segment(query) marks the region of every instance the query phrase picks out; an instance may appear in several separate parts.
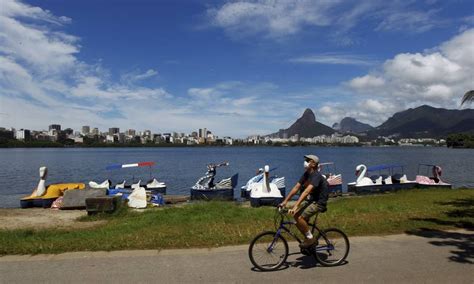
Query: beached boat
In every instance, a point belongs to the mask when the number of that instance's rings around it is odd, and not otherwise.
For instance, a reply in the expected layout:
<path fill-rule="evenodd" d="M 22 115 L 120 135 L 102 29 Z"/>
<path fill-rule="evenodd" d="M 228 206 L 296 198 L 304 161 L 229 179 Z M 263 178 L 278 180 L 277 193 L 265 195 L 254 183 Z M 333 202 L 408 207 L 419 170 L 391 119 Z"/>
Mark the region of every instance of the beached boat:
<path fill-rule="evenodd" d="M 337 169 L 334 162 L 325 162 L 319 164 L 319 171 L 323 174 L 326 179 L 328 183 L 329 193 L 331 197 L 341 196 L 342 194 L 342 174 L 338 173 L 337 174 Z"/>
<path fill-rule="evenodd" d="M 418 185 L 418 187 L 423 188 L 442 188 L 451 189 L 452 185 L 441 180 L 442 170 L 440 166 L 428 164 L 419 164 L 418 169 L 418 173 L 416 177 L 416 181 Z M 431 169 L 431 177 L 429 173 Z M 423 176 L 422 173 L 427 173 Z"/>
<path fill-rule="evenodd" d="M 133 181 L 132 184 L 127 184 L 125 180 L 113 186 L 111 181 L 108 179 L 101 183 L 99 183 L 92 181 L 89 182 L 89 186 L 92 188 L 105 188 L 111 190 L 120 190 L 116 192 L 126 193 L 130 194 L 135 187 L 143 187 L 147 191 L 155 193 L 166 194 L 166 184 L 157 180 L 151 173 L 151 169 L 155 164 L 155 162 L 138 162 L 140 163 L 126 164 L 116 164 L 107 166 L 105 170 L 112 170 L 128 168 L 139 167 L 149 167 L 150 171 L 150 180 L 146 183 L 141 183 L 141 179 L 137 182 Z"/>
<path fill-rule="evenodd" d="M 241 187 L 241 198 L 248 199 L 250 198 L 250 194 L 252 186 L 252 184 L 258 183 L 262 183 L 264 179 L 264 170 L 263 168 L 259 168 L 257 172 L 257 175 L 248 180 L 248 181 L 245 185 Z M 283 197 L 286 195 L 286 192 L 285 177 L 284 177 L 273 176 L 269 178 L 270 182 L 270 183 L 275 184 Z M 278 168 L 273 168 L 268 171 L 272 172 Z"/>
<path fill-rule="evenodd" d="M 268 205 L 269 206 L 276 206 L 282 202 L 284 197 L 281 191 L 278 187 L 277 183 L 273 183 L 274 179 L 270 180 L 270 176 L 269 175 L 270 169 L 267 164 L 264 168 L 263 177 L 261 182 L 255 182 L 248 185 L 248 189 L 250 189 L 250 195 L 249 193 L 250 202 L 252 207 L 256 207 Z M 283 188 L 284 186 L 284 177 L 283 180 Z"/>
<path fill-rule="evenodd" d="M 207 167 L 207 171 L 205 175 L 199 179 L 196 183 L 190 190 L 191 196 L 191 200 L 228 200 L 230 201 L 234 199 L 234 189 L 237 184 L 238 178 L 238 174 L 234 174 L 234 175 L 228 178 L 223 179 L 214 185 L 214 179 L 216 172 L 217 167 L 226 166 L 230 165 L 227 162 L 219 164 L 209 164 Z"/>
<path fill-rule="evenodd" d="M 367 168 L 365 165 L 361 164 L 356 167 L 356 171 L 357 181 L 348 184 L 348 192 L 357 194 L 374 193 L 416 188 L 418 183 L 408 180 L 406 175 L 403 172 L 404 167 L 401 165 L 378 165 Z M 374 173 L 369 177 L 366 173 Z"/>
<path fill-rule="evenodd" d="M 50 208 L 53 203 L 58 197 L 63 196 L 65 191 L 73 189 L 85 189 L 85 183 L 67 183 L 46 185 L 46 179 L 48 171 L 46 167 L 40 167 L 39 172 L 40 176 L 40 180 L 37 187 L 33 191 L 30 195 L 25 197 L 21 198 L 20 203 L 21 208 L 28 208 L 35 207 Z"/>

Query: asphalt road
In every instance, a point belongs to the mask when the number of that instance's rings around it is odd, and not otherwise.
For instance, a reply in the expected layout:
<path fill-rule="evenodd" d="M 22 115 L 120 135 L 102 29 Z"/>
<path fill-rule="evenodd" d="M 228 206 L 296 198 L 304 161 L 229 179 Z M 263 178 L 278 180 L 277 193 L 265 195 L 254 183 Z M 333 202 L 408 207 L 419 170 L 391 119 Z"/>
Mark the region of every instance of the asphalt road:
<path fill-rule="evenodd" d="M 0 257 L 0 283 L 167 283 L 225 282 L 242 283 L 320 282 L 325 283 L 474 283 L 474 231 L 445 232 L 441 231 L 419 231 L 411 235 L 396 235 L 380 237 L 351 237 L 351 250 L 346 264 L 336 267 L 327 268 L 316 264 L 313 258 L 299 254 L 295 243 L 290 244 L 290 255 L 286 266 L 275 272 L 259 272 L 252 267 L 247 254 L 248 246 L 240 246 L 211 249 L 199 249 L 147 251 L 91 252 L 65 253 L 57 255 L 11 256 Z"/>

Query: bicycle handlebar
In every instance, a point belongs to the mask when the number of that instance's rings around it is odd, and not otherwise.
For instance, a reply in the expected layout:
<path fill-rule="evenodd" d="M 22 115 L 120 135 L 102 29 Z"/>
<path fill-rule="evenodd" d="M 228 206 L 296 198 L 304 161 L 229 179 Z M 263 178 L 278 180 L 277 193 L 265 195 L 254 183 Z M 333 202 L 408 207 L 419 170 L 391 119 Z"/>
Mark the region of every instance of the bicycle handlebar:
<path fill-rule="evenodd" d="M 280 214 L 287 214 L 289 211 L 289 209 L 287 208 L 278 206 L 277 209 Z"/>

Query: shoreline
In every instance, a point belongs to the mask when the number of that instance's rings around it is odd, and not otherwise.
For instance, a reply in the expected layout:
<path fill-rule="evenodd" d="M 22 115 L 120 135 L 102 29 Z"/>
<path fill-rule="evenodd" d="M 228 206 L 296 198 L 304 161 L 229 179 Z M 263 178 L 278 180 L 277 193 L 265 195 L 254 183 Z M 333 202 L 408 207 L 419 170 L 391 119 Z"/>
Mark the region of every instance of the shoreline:
<path fill-rule="evenodd" d="M 45 209 L 41 208 L 30 208 L 26 209 L 18 208 L 0 208 L 0 230 L 31 229 L 37 230 L 57 228 L 58 229 L 81 229 L 90 228 L 105 224 L 105 220 L 86 222 L 77 221 L 77 219 L 87 215 L 87 210 L 55 210 L 48 208 Z"/>
<path fill-rule="evenodd" d="M 37 141 L 33 142 L 18 142 L 10 144 L 0 144 L 0 149 L 33 148 L 210 148 L 215 147 L 222 148 L 231 147 L 229 148 L 238 147 L 257 147 L 255 148 L 262 147 L 372 147 L 376 148 L 385 147 L 402 147 L 404 148 L 419 147 L 450 148 L 457 149 L 471 149 L 468 147 L 449 147 L 445 144 L 432 144 L 428 143 L 410 144 L 380 144 L 370 145 L 363 143 L 317 143 L 297 142 L 279 143 L 269 144 L 237 143 L 232 145 L 226 144 L 193 144 L 191 145 L 175 143 L 141 144 L 109 144 L 105 143 L 91 144 L 65 144 L 54 142 L 42 142 Z"/>

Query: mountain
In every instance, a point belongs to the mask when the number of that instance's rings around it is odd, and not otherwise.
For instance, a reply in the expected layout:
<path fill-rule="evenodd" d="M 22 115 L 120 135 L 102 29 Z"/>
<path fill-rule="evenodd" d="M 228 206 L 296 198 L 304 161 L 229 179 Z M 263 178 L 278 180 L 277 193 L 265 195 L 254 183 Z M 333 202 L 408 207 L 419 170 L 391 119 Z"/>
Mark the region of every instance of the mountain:
<path fill-rule="evenodd" d="M 368 124 L 362 123 L 353 118 L 349 117 L 346 117 L 342 119 L 340 123 L 335 123 L 332 128 L 341 133 L 362 133 L 370 130 L 375 128 Z"/>
<path fill-rule="evenodd" d="M 332 128 L 316 121 L 316 118 L 312 110 L 308 108 L 306 109 L 301 117 L 287 129 L 281 129 L 276 133 L 271 134 L 268 136 L 283 138 L 285 137 L 288 138 L 296 134 L 300 137 L 306 137 L 308 138 L 316 136 L 325 134 L 326 135 L 330 135 L 335 132 Z"/>
<path fill-rule="evenodd" d="M 387 136 L 410 137 L 416 138 L 427 137 L 437 138 L 446 136 L 451 133 L 474 133 L 474 109 L 452 110 L 441 108 L 436 108 L 426 105 L 396 113 L 390 118 L 382 124 L 374 129 L 367 132 L 370 137 L 379 136 Z"/>

